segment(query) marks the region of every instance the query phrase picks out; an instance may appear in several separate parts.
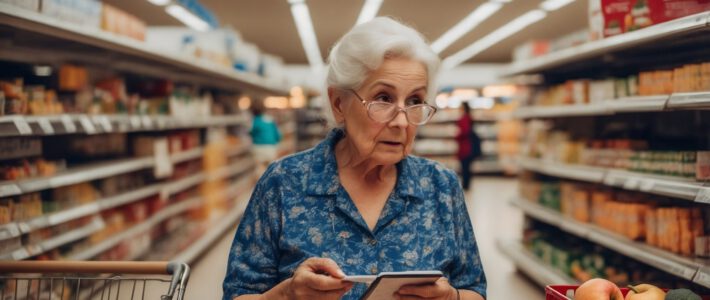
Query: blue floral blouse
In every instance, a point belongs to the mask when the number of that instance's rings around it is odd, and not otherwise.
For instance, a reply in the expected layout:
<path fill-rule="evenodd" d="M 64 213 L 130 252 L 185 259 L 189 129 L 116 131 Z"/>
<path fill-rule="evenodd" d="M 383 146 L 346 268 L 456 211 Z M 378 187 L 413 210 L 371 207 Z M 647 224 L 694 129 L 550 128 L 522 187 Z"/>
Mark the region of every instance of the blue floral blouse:
<path fill-rule="evenodd" d="M 337 142 L 343 135 L 342 130 L 335 129 L 317 146 L 309 150 L 289 156 L 270 165 L 258 182 L 236 233 L 229 256 L 227 271 L 223 284 L 224 300 L 230 300 L 239 295 L 263 293 L 289 277 L 304 260 L 311 257 L 325 257 L 333 259 L 347 275 L 375 274 L 388 271 L 427 270 L 441 270 L 455 288 L 472 290 L 486 297 L 486 281 L 473 231 L 467 211 L 462 190 L 454 172 L 433 161 L 409 155 L 397 164 L 398 175 L 395 187 L 390 195 L 374 229 L 370 230 L 346 191 L 340 183 L 334 149 Z M 342 299 L 357 299 L 366 292 L 367 285 L 357 283 Z"/>

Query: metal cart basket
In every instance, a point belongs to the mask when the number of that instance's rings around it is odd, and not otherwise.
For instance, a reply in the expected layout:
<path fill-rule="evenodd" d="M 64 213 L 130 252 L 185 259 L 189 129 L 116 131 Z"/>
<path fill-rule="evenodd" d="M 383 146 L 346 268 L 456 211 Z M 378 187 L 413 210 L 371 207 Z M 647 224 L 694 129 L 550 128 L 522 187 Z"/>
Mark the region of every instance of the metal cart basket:
<path fill-rule="evenodd" d="M 189 276 L 189 266 L 183 263 L 173 262 L 92 261 L 0 261 L 0 300 L 79 300 L 90 299 L 109 300 L 138 299 L 183 300 L 186 286 Z"/>

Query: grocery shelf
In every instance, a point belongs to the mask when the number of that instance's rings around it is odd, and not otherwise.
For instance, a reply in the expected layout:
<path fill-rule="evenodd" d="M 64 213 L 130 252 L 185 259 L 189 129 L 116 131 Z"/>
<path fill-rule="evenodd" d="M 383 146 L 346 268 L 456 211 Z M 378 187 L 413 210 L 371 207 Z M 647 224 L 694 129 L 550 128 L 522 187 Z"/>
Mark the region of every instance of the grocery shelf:
<path fill-rule="evenodd" d="M 668 109 L 710 109 L 710 91 L 707 92 L 687 93 L 676 93 L 670 96 L 668 103 Z"/>
<path fill-rule="evenodd" d="M 58 212 L 45 215 L 25 221 L 20 221 L 15 223 L 20 230 L 21 235 L 39 229 L 58 225 L 76 219 L 98 213 L 105 210 L 140 200 L 152 195 L 159 194 L 164 184 L 154 184 L 114 196 L 97 200 L 94 202 L 63 210 Z"/>
<path fill-rule="evenodd" d="M 0 197 L 12 196 L 70 185 L 109 177 L 149 168 L 155 166 L 155 157 L 145 157 L 120 159 L 91 164 L 70 169 L 53 176 L 12 181 L 6 181 L 0 182 Z M 172 163 L 177 163 L 201 157 L 204 149 L 201 147 L 193 149 L 171 155 L 170 159 Z"/>
<path fill-rule="evenodd" d="M 81 227 L 61 234 L 42 241 L 42 242 L 36 244 L 25 246 L 9 253 L 0 254 L 0 260 L 21 260 L 44 253 L 63 245 L 86 237 L 104 228 L 105 225 L 103 221 L 100 217 L 97 216 L 92 219 L 90 223 Z"/>
<path fill-rule="evenodd" d="M 519 160 L 521 168 L 552 176 L 603 184 L 609 186 L 630 190 L 666 196 L 703 203 L 710 203 L 710 187 L 700 182 L 685 178 L 668 176 L 664 176 L 619 170 L 560 163 L 547 162 L 537 159 L 527 158 L 521 157 Z"/>
<path fill-rule="evenodd" d="M 471 166 L 471 171 L 475 173 L 490 173 L 503 172 L 504 170 L 502 166 L 499 161 L 495 160 L 496 161 L 474 161 L 472 165 Z"/>
<path fill-rule="evenodd" d="M 69 23 L 32 11 L 16 7 L 12 5 L 0 3 L 0 24 L 10 27 L 19 34 L 25 34 L 42 37 L 44 43 L 55 42 L 49 51 L 65 51 L 71 54 L 72 44 L 78 44 L 89 49 L 99 49 L 118 57 L 111 61 L 126 61 L 120 64 L 116 64 L 117 68 L 121 66 L 127 71 L 138 68 L 158 74 L 163 71 L 163 76 L 182 76 L 189 80 L 211 86 L 235 91 L 244 89 L 284 95 L 288 94 L 287 87 L 281 82 L 264 78 L 255 74 L 238 72 L 231 68 L 199 60 L 188 55 L 173 54 L 164 49 L 154 48 L 141 41 L 107 32 L 100 29 Z M 2 51 L 5 59 L 22 60 L 35 63 L 38 56 L 46 56 L 40 51 L 43 47 L 31 47 L 32 51 L 19 52 L 15 51 Z M 84 58 L 79 55 L 75 55 L 75 60 Z"/>
<path fill-rule="evenodd" d="M 696 259 L 685 257 L 639 242 L 632 241 L 625 237 L 609 231 L 595 225 L 581 222 L 565 216 L 556 211 L 524 199 L 512 199 L 511 203 L 522 210 L 526 215 L 538 220 L 559 228 L 576 236 L 589 240 L 626 256 L 630 257 L 666 272 L 688 280 L 693 280 L 700 269 L 708 265 L 710 261 L 701 259 Z M 710 288 L 710 284 L 699 283 Z"/>
<path fill-rule="evenodd" d="M 182 213 L 188 210 L 198 207 L 203 204 L 203 199 L 200 197 L 195 197 L 173 204 L 159 211 L 146 220 L 141 223 L 119 233 L 111 236 L 111 237 L 89 248 L 69 256 L 69 260 L 89 260 L 110 249 L 122 242 L 136 235 L 151 229 L 158 224 L 171 217 Z"/>
<path fill-rule="evenodd" d="M 250 151 L 252 147 L 252 143 L 250 142 L 246 142 L 236 147 L 229 147 L 227 151 L 227 155 L 228 157 L 232 157 L 241 155 Z"/>
<path fill-rule="evenodd" d="M 135 158 L 121 159 L 91 164 L 63 171 L 56 175 L 38 178 L 27 179 L 14 181 L 8 181 L 0 182 L 0 197 L 13 196 L 37 191 L 65 186 L 94 180 L 131 172 L 151 167 L 154 165 L 155 161 L 153 157 L 143 157 L 141 158 Z"/>
<path fill-rule="evenodd" d="M 35 136 L 69 134 L 93 134 L 127 132 L 158 131 L 192 128 L 201 128 L 215 126 L 225 126 L 242 125 L 246 123 L 246 117 L 242 115 L 196 117 L 184 118 L 169 116 L 123 115 L 98 115 L 76 114 L 64 114 L 62 115 L 32 116 L 16 115 L 0 116 L 0 137 L 11 136 Z"/>
<path fill-rule="evenodd" d="M 248 203 L 248 198 L 250 193 L 245 193 L 237 200 L 235 206 L 230 211 L 217 221 L 207 227 L 210 229 L 199 239 L 186 249 L 173 258 L 172 261 L 180 261 L 190 263 L 194 261 L 217 240 L 230 230 L 234 228 L 235 224 L 239 222 Z"/>
<path fill-rule="evenodd" d="M 524 74 L 547 72 L 567 67 L 576 63 L 595 61 L 603 62 L 605 57 L 625 50 L 643 48 L 656 48 L 671 40 L 676 42 L 680 37 L 689 41 L 707 34 L 710 16 L 710 11 L 693 15 L 673 20 L 635 31 L 614 36 L 553 52 L 533 59 L 515 62 L 511 64 L 509 70 L 505 72 L 508 76 Z"/>
<path fill-rule="evenodd" d="M 521 168 L 552 176 L 560 177 L 597 183 L 602 182 L 606 170 L 602 168 L 565 164 L 553 162 L 547 162 L 537 159 L 527 158 L 521 157 L 519 160 Z"/>
<path fill-rule="evenodd" d="M 514 116 L 521 119 L 538 118 L 570 117 L 583 116 L 594 116 L 611 115 L 617 113 L 665 111 L 667 102 L 674 96 L 670 95 L 658 95 L 656 96 L 639 96 L 605 100 L 598 103 L 573 105 L 539 106 L 533 106 L 521 107 L 514 112 Z M 710 107 L 710 100 L 705 105 Z"/>
<path fill-rule="evenodd" d="M 615 113 L 636 112 L 653 112 L 662 111 L 666 109 L 667 102 L 669 101 L 670 95 L 657 95 L 653 96 L 642 96 L 626 97 L 603 101 L 608 110 Z"/>
<path fill-rule="evenodd" d="M 546 286 L 552 284 L 562 284 L 571 285 L 578 284 L 577 281 L 546 263 L 531 253 L 518 241 L 511 241 L 497 240 L 496 243 L 497 248 L 515 264 L 518 269 L 526 274 L 537 283 L 542 286 Z"/>

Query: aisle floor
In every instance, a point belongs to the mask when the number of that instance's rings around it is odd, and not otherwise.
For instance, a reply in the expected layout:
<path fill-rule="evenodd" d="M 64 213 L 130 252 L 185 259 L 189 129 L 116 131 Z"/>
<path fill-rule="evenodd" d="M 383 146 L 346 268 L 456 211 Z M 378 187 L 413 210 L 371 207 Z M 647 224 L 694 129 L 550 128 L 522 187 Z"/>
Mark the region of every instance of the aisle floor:
<path fill-rule="evenodd" d="M 500 238 L 507 239 L 515 239 L 521 237 L 523 217 L 519 211 L 508 204 L 509 199 L 517 194 L 516 179 L 495 177 L 477 177 L 474 181 L 473 189 L 466 195 L 469 213 L 471 217 L 488 281 L 488 299 L 496 300 L 501 299 L 544 299 L 543 289 L 534 284 L 516 272 L 514 265 L 496 248 L 496 240 Z M 220 299 L 222 295 L 221 286 L 222 280 L 226 270 L 226 261 L 234 231 L 232 230 L 216 243 L 193 267 L 185 299 L 200 299 L 205 300 Z"/>

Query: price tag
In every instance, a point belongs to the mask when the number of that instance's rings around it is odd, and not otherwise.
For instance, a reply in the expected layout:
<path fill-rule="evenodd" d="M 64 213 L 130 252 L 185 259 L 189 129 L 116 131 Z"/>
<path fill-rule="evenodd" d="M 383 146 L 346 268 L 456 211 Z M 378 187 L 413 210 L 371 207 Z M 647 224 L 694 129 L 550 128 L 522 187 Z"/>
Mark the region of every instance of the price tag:
<path fill-rule="evenodd" d="M 111 132 L 113 131 L 113 127 L 110 121 L 107 116 L 99 116 L 95 119 L 99 125 L 103 128 L 105 132 Z"/>
<path fill-rule="evenodd" d="M 54 133 L 54 129 L 51 123 L 48 119 L 43 118 L 39 118 L 41 119 L 38 119 L 38 123 L 44 134 L 49 135 L 53 135 Z"/>
<path fill-rule="evenodd" d="M 171 176 L 173 172 L 173 165 L 170 156 L 169 151 L 168 142 L 167 138 L 162 138 L 154 141 L 154 151 L 155 163 L 154 174 L 156 178 L 165 178 Z"/>
<path fill-rule="evenodd" d="M 710 287 L 710 274 L 708 274 L 708 269 L 704 267 L 697 272 L 697 273 L 694 279 L 693 280 L 694 282 L 704 286 L 706 287 Z"/>
<path fill-rule="evenodd" d="M 61 117 L 61 121 L 67 133 L 73 133 L 77 131 L 77 129 L 71 117 L 67 115 L 62 115 Z"/>
<path fill-rule="evenodd" d="M 703 187 L 699 189 L 696 195 L 695 202 L 704 203 L 710 203 L 710 187 Z"/>
<path fill-rule="evenodd" d="M 630 178 L 626 180 L 623 185 L 623 188 L 629 190 L 634 190 L 638 188 L 639 184 L 639 180 L 636 178 Z"/>
<path fill-rule="evenodd" d="M 14 237 L 20 234 L 18 227 L 13 224 L 6 224 L 8 225 L 0 226 L 0 240 L 2 240 Z"/>
<path fill-rule="evenodd" d="M 79 117 L 80 124 L 81 124 L 83 128 L 85 133 L 90 134 L 95 134 L 97 131 L 93 123 L 89 117 L 85 115 L 83 115 Z"/>
<path fill-rule="evenodd" d="M 141 119 L 142 126 L 147 129 L 152 128 L 152 121 L 150 117 L 146 116 L 142 116 Z"/>
<path fill-rule="evenodd" d="M 0 197 L 5 197 L 10 196 L 17 195 L 21 193 L 21 191 L 17 185 L 13 184 L 8 184 L 4 185 L 0 185 Z"/>
<path fill-rule="evenodd" d="M 18 116 L 13 118 L 13 121 L 15 126 L 17 130 L 20 135 L 28 135 L 32 134 L 32 130 L 30 126 L 24 117 Z"/>
<path fill-rule="evenodd" d="M 639 190 L 645 192 L 649 192 L 653 190 L 655 186 L 655 182 L 652 180 L 642 180 L 640 183 Z"/>
<path fill-rule="evenodd" d="M 129 120 L 131 127 L 135 129 L 139 129 L 141 126 L 141 118 L 138 116 L 131 116 Z"/>

